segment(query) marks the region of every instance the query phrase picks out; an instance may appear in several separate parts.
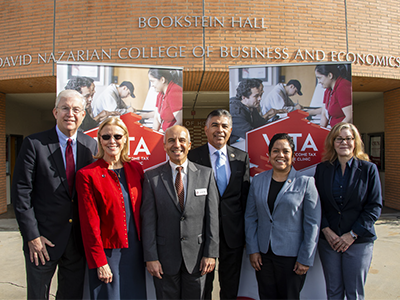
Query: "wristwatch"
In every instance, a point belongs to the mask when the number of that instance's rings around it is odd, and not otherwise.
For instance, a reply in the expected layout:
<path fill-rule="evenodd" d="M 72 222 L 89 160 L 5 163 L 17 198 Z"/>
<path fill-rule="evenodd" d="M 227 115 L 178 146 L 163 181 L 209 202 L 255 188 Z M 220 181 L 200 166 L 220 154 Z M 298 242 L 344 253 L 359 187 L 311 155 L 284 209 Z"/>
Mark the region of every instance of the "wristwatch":
<path fill-rule="evenodd" d="M 357 238 L 357 236 L 351 229 L 350 233 L 354 240 L 358 239 Z"/>

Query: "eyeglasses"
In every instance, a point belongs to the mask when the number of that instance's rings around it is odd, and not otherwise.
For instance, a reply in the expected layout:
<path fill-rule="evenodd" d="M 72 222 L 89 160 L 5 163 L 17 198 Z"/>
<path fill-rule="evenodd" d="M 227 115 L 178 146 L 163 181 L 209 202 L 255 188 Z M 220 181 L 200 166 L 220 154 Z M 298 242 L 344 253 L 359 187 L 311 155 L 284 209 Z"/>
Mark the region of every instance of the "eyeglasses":
<path fill-rule="evenodd" d="M 78 114 L 84 110 L 78 107 L 73 107 L 63 106 L 59 108 L 63 113 L 69 113 L 72 109 L 73 114 Z"/>
<path fill-rule="evenodd" d="M 343 138 L 339 136 L 335 138 L 335 142 L 340 144 L 344 141 L 346 141 L 346 143 L 349 143 L 354 140 L 354 137 L 351 137 Z"/>
<path fill-rule="evenodd" d="M 112 135 L 102 135 L 101 137 L 102 139 L 108 141 L 106 140 L 110 140 L 111 136 Z M 123 135 L 113 135 L 113 136 L 115 140 L 119 140 L 122 139 Z"/>

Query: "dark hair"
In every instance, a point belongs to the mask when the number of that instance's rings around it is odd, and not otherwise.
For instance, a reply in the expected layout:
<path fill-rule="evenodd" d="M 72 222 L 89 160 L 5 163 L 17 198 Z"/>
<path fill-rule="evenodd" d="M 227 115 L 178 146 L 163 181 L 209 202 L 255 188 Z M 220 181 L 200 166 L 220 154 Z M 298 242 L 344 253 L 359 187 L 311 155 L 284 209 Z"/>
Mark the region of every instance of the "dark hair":
<path fill-rule="evenodd" d="M 236 93 L 237 91 L 236 98 L 238 99 L 242 99 L 242 95 L 243 96 L 247 98 L 252 94 L 251 89 L 254 88 L 259 88 L 262 83 L 262 80 L 253 78 L 254 79 L 245 79 L 240 82 L 237 88 Z"/>
<path fill-rule="evenodd" d="M 159 80 L 163 77 L 166 79 L 167 83 L 171 82 L 171 81 L 181 86 L 182 86 L 182 82 L 181 77 L 178 72 L 177 70 L 163 69 L 149 69 L 149 70 L 148 74 Z"/>
<path fill-rule="evenodd" d="M 333 76 L 333 79 L 336 79 L 340 77 L 350 80 L 348 78 L 347 71 L 346 67 L 342 64 L 337 64 L 339 65 L 333 64 L 329 65 L 317 65 L 315 69 L 317 72 L 325 76 L 328 76 L 330 72 Z"/>
<path fill-rule="evenodd" d="M 276 133 L 272 138 L 269 144 L 269 153 L 271 153 L 273 147 L 275 142 L 278 140 L 287 140 L 292 150 L 292 154 L 294 155 L 295 149 L 295 145 L 293 141 L 292 137 L 291 137 L 286 133 Z"/>
<path fill-rule="evenodd" d="M 94 81 L 92 78 L 86 77 L 75 77 L 71 79 L 70 79 L 66 85 L 65 88 L 65 90 L 75 90 L 79 92 L 80 93 L 82 93 L 81 88 L 84 87 L 90 88 Z"/>
<path fill-rule="evenodd" d="M 208 127 L 209 120 L 214 117 L 219 117 L 223 116 L 228 118 L 229 122 L 229 124 L 232 128 L 232 117 L 230 113 L 227 110 L 223 109 L 218 109 L 211 111 L 208 115 L 206 121 L 206 126 Z"/>

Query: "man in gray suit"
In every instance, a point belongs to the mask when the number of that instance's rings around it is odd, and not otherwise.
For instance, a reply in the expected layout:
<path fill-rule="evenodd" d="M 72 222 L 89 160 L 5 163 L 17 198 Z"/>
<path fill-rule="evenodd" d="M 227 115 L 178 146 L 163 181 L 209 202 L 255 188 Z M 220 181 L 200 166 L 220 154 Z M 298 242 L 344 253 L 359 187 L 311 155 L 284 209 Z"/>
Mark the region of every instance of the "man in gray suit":
<path fill-rule="evenodd" d="M 215 259 L 218 255 L 219 232 L 218 217 L 218 193 L 212 169 L 192 163 L 186 158 L 191 145 L 189 131 L 184 127 L 176 125 L 166 129 L 164 140 L 164 148 L 169 157 L 169 161 L 155 169 L 146 172 L 143 187 L 143 195 L 141 211 L 142 221 L 142 239 L 144 251 L 144 259 L 146 263 L 147 269 L 154 279 L 157 299 L 203 299 L 204 293 L 205 275 L 213 270 L 215 266 Z"/>

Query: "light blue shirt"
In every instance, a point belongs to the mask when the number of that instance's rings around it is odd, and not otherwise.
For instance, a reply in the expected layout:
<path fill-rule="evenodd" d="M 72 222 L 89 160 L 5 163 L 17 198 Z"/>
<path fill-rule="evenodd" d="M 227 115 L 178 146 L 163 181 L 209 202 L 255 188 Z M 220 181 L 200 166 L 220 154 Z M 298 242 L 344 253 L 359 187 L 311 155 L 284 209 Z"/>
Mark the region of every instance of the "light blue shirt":
<path fill-rule="evenodd" d="M 64 162 L 64 166 L 66 169 L 66 162 L 65 155 L 67 144 L 67 140 L 70 139 L 72 140 L 72 145 L 71 143 L 74 158 L 75 168 L 76 170 L 76 160 L 77 154 L 76 156 L 77 150 L 77 142 L 76 140 L 77 136 L 77 132 L 71 137 L 67 137 L 65 134 L 60 131 L 57 125 L 56 126 L 56 130 L 58 137 L 59 142 L 62 154 L 63 162 Z"/>
<path fill-rule="evenodd" d="M 209 143 L 208 144 L 209 150 L 211 163 L 215 178 L 217 180 L 216 162 L 217 160 L 218 155 L 216 155 L 216 153 L 218 150 Z M 228 155 L 227 153 L 227 149 L 226 145 L 220 149 L 221 153 L 225 156 L 225 169 L 227 177 L 227 183 L 229 183 L 231 173 Z"/>

